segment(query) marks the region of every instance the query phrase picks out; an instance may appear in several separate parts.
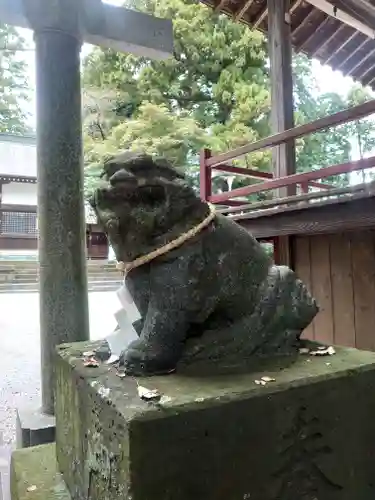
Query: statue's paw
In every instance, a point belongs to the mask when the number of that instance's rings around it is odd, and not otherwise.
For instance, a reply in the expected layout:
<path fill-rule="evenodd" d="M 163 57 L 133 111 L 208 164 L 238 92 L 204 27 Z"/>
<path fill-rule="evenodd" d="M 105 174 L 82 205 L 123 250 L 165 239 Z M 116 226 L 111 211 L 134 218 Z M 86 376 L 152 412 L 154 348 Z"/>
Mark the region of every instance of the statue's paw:
<path fill-rule="evenodd" d="M 124 367 L 125 371 L 128 375 L 139 376 L 145 376 L 169 374 L 175 371 L 176 367 L 174 360 L 173 361 L 165 359 L 161 359 L 153 354 L 150 350 L 143 345 L 141 341 L 134 341 L 120 354 L 120 365 Z"/>

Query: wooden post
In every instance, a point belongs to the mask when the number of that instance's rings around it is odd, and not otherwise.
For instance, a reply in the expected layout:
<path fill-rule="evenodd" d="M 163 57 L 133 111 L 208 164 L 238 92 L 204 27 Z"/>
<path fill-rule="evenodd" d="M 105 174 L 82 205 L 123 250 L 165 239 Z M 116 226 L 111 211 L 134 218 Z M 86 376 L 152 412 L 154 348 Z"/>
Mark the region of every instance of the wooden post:
<path fill-rule="evenodd" d="M 290 19 L 290 0 L 268 0 L 268 27 L 269 51 L 271 74 L 271 123 L 272 133 L 278 133 L 294 127 L 293 83 L 292 72 L 292 53 Z M 281 177 L 294 174 L 296 170 L 295 149 L 294 140 L 273 148 L 272 161 L 274 177 Z M 279 237 L 277 243 L 278 264 L 292 266 L 290 237 Z M 277 197 L 283 197 L 295 194 L 296 190 L 295 185 L 277 190 Z"/>
<path fill-rule="evenodd" d="M 2 231 L 2 199 L 3 183 L 4 182 L 0 181 L 0 235 Z"/>
<path fill-rule="evenodd" d="M 206 165 L 206 161 L 211 155 L 210 149 L 203 149 L 200 154 L 200 196 L 203 201 L 209 201 L 212 194 L 212 169 Z"/>

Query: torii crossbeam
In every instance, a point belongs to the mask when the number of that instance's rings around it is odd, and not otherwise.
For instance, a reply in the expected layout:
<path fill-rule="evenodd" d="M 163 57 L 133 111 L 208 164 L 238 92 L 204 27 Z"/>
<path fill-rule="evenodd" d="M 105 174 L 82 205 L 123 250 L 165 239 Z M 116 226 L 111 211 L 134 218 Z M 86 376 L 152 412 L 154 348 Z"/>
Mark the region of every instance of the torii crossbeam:
<path fill-rule="evenodd" d="M 103 3 L 99 0 L 0 0 L 0 21 L 24 28 L 39 30 L 52 29 L 61 30 L 83 40 L 84 42 L 155 59 L 162 59 L 171 56 L 173 49 L 172 25 L 170 20 L 161 19 L 142 13 Z"/>
<path fill-rule="evenodd" d="M 86 340 L 89 336 L 83 182 L 80 56 L 81 43 L 86 42 L 151 58 L 166 58 L 173 53 L 172 22 L 127 9 L 104 4 L 99 0 L 0 0 L 0 22 L 31 28 L 35 32 L 36 56 L 38 198 L 40 285 L 40 318 L 42 374 L 42 409 L 45 414 L 54 415 L 54 355 L 56 344 Z"/>

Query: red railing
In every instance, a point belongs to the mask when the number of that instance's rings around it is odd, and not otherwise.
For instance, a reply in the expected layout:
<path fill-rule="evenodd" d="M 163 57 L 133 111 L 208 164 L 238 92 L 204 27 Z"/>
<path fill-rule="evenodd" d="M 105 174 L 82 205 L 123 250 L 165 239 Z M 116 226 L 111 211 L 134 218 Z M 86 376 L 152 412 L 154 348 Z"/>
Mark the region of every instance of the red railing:
<path fill-rule="evenodd" d="M 250 209 L 252 217 L 258 215 L 255 211 L 259 211 L 259 215 L 264 215 L 278 207 L 285 204 L 306 202 L 323 198 L 362 191 L 366 191 L 367 187 L 363 185 L 345 188 L 336 188 L 332 185 L 316 181 L 337 175 L 364 170 L 375 167 L 375 156 L 369 158 L 321 168 L 321 169 L 303 173 L 298 173 L 283 177 L 275 178 L 272 173 L 262 172 L 253 169 L 241 168 L 227 163 L 233 160 L 253 152 L 279 146 L 284 143 L 327 128 L 356 120 L 375 113 L 375 99 L 365 103 L 320 119 L 310 123 L 297 127 L 240 147 L 230 152 L 214 155 L 207 149 L 202 151 L 200 157 L 200 194 L 202 199 L 209 202 L 228 206 L 229 208 L 221 211 L 231 215 L 237 220 L 251 216 L 245 212 Z M 213 170 L 244 176 L 259 180 L 260 182 L 218 194 L 212 194 L 212 174 Z M 275 198 L 271 200 L 251 203 L 238 200 L 238 198 L 282 188 L 294 187 L 296 191 L 298 185 L 302 194 Z M 279 238 L 273 239 L 275 251 L 274 260 L 278 263 L 278 248 Z M 319 192 L 309 193 L 309 187 L 320 188 Z"/>
<path fill-rule="evenodd" d="M 237 167 L 229 164 L 227 162 L 253 152 L 275 147 L 305 135 L 367 116 L 375 112 L 375 99 L 365 103 L 320 119 L 315 121 L 260 140 L 254 143 L 248 144 L 227 153 L 212 155 L 211 151 L 206 149 L 201 152 L 200 159 L 200 192 L 201 198 L 212 203 L 221 204 L 236 207 L 244 205 L 243 201 L 233 199 L 253 194 L 293 186 L 300 186 L 302 194 L 298 200 L 302 199 L 308 192 L 309 186 L 331 191 L 334 186 L 316 181 L 338 175 L 375 167 L 375 157 L 349 162 L 342 164 L 325 167 L 318 170 L 290 175 L 285 177 L 274 178 L 273 173 L 261 172 L 256 170 Z M 245 176 L 260 180 L 261 182 L 219 194 L 212 194 L 212 174 L 213 170 Z"/>

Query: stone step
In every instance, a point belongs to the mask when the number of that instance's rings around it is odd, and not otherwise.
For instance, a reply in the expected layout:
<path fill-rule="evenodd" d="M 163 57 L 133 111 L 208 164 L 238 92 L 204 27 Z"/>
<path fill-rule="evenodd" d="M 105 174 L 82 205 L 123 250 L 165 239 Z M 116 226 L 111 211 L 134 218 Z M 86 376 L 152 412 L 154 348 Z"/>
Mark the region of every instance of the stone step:
<path fill-rule="evenodd" d="M 0 283 L 23 282 L 30 282 L 39 280 L 39 274 L 35 273 L 31 274 L 14 274 L 16 275 L 10 274 L 5 275 L 0 273 Z M 105 279 L 107 278 L 117 280 L 122 279 L 122 275 L 118 272 L 98 272 L 94 273 L 88 272 L 88 279 L 92 280 L 101 279 Z"/>
<path fill-rule="evenodd" d="M 5 267 L 20 268 L 34 268 L 38 266 L 38 261 L 34 260 L 32 261 L 26 260 L 4 260 L 0 258 L 0 268 Z M 115 262 L 111 261 L 103 260 L 88 260 L 87 263 L 88 266 L 97 267 L 115 267 Z"/>
<path fill-rule="evenodd" d="M 18 276 L 10 277 L 6 280 L 1 279 L 0 275 L 0 283 L 13 282 L 26 282 L 39 281 L 39 275 L 27 275 L 23 276 L 19 275 Z M 123 279 L 120 273 L 97 273 L 93 274 L 89 273 L 87 275 L 89 280 L 106 279 L 119 280 Z"/>
<path fill-rule="evenodd" d="M 0 273 L 14 273 L 16 274 L 25 273 L 25 274 L 38 272 L 39 265 L 35 265 L 31 267 L 23 266 L 15 267 L 11 265 L 4 265 L 0 264 Z M 102 272 L 100 271 L 109 272 L 118 272 L 115 265 L 87 265 L 87 269 L 92 272 Z"/>
<path fill-rule="evenodd" d="M 4 268 L 0 270 L 0 285 L 9 286 L 33 283 L 38 283 L 39 279 L 39 274 L 37 269 L 21 269 L 16 271 L 9 269 L 5 270 Z M 89 268 L 87 272 L 89 281 L 91 282 L 112 280 L 113 281 L 117 281 L 121 280 L 121 273 L 113 266 L 105 268 L 94 266 Z"/>
<path fill-rule="evenodd" d="M 117 280 L 121 279 L 121 274 L 118 271 L 114 272 L 104 272 L 88 273 L 88 278 L 90 281 L 110 279 L 113 280 Z M 9 282 L 15 282 L 19 283 L 23 282 L 27 283 L 28 282 L 37 282 L 39 279 L 39 275 L 34 273 L 35 274 L 27 274 L 23 275 L 19 274 L 11 277 L 11 278 L 5 281 Z M 1 278 L 0 281 L 1 283 Z"/>
<path fill-rule="evenodd" d="M 10 493 L 10 480 L 9 476 L 10 470 L 10 465 L 11 455 L 14 448 L 8 445 L 0 445 L 0 500 L 11 500 Z"/>
<path fill-rule="evenodd" d="M 13 452 L 11 463 L 11 488 L 12 500 L 72 500 L 61 474 L 58 470 L 56 457 L 55 444 L 48 444 L 39 446 L 17 450 Z"/>
<path fill-rule="evenodd" d="M 24 288 L 33 287 L 39 287 L 39 281 L 31 281 L 30 282 L 26 282 L 4 283 L 0 283 L 0 288 L 17 288 L 26 287 Z M 122 280 L 116 279 L 107 278 L 105 279 L 99 279 L 93 280 L 89 279 L 88 281 L 88 285 L 114 284 L 122 283 Z"/>
<path fill-rule="evenodd" d="M 39 292 L 39 282 L 33 282 L 31 283 L 5 283 L 0 283 L 0 293 L 23 293 Z M 111 280 L 109 279 L 107 280 L 89 281 L 88 286 L 88 291 L 113 291 L 118 289 L 122 284 L 121 280 Z"/>
<path fill-rule="evenodd" d="M 10 269 L 6 269 L 2 268 L 4 269 L 0 269 L 0 276 L 4 275 L 19 276 L 31 276 L 39 274 L 39 269 L 35 268 L 36 269 L 16 269 L 18 270 Z M 87 268 L 88 274 L 101 274 L 105 273 L 112 274 L 110 273 L 119 274 L 121 273 L 114 267 L 112 268 Z"/>

